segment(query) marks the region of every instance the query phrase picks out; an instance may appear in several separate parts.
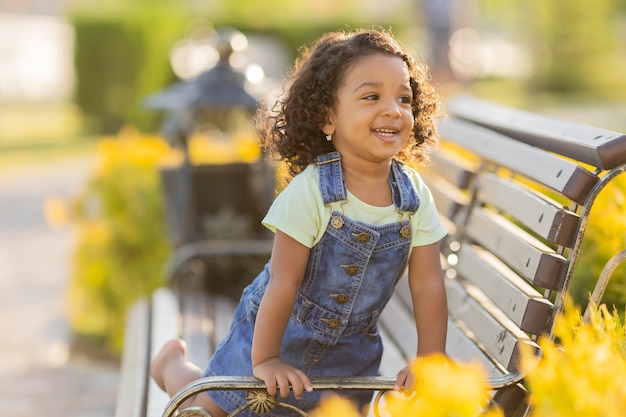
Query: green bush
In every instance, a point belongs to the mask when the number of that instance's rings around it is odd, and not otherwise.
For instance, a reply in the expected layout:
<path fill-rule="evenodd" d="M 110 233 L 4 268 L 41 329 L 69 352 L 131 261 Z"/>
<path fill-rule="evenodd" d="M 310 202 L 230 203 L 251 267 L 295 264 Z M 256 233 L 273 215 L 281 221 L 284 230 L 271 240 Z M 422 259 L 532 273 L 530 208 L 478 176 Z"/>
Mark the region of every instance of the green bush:
<path fill-rule="evenodd" d="M 572 284 L 571 293 L 577 305 L 584 305 L 594 285 L 604 266 L 612 256 L 626 248 L 626 235 L 617 232 L 626 230 L 626 179 L 626 174 L 622 174 L 609 184 L 605 190 L 601 192 L 591 214 L 581 249 L 579 261 L 574 271 L 575 278 Z M 614 274 L 602 302 L 610 306 L 615 305 L 621 308 L 626 305 L 626 265 L 621 265 Z"/>
<path fill-rule="evenodd" d="M 626 87 L 622 75 L 626 69 L 626 58 L 622 55 L 623 43 L 619 36 L 619 22 L 616 18 L 618 7 L 614 0 L 584 0 L 565 2 L 554 0 L 536 0 L 528 3 L 526 8 L 529 33 L 533 34 L 531 45 L 535 56 L 535 61 L 538 66 L 532 80 L 534 88 L 550 92 L 563 93 L 591 94 L 602 97 L 618 99 L 623 96 Z"/>
<path fill-rule="evenodd" d="M 118 15 L 108 15 L 100 16 L 80 14 L 73 16 L 72 21 L 76 34 L 75 57 L 75 65 L 77 80 L 75 100 L 85 116 L 88 129 L 93 132 L 113 134 L 126 124 L 131 124 L 150 131 L 156 127 L 157 115 L 142 108 L 141 101 L 149 94 L 161 89 L 175 79 L 169 63 L 169 51 L 174 42 L 182 37 L 187 17 L 180 12 L 176 13 L 164 8 L 146 6 L 135 12 Z"/>

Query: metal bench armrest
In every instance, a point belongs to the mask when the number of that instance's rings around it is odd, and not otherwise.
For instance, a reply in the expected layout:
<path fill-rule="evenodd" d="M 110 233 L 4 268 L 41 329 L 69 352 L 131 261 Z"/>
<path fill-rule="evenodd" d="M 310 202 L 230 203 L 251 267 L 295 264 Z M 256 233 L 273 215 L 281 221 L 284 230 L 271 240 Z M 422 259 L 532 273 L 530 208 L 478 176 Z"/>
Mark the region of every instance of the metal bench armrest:
<path fill-rule="evenodd" d="M 266 392 L 265 383 L 254 377 L 241 377 L 213 376 L 199 379 L 185 386 L 169 400 L 162 417 L 171 417 L 185 400 L 203 392 L 225 390 L 245 390 Z M 395 377 L 312 377 L 311 381 L 314 390 L 353 390 L 380 391 L 380 394 L 394 389 Z M 489 388 L 497 389 L 512 385 L 520 382 L 524 375 L 518 372 L 513 372 L 502 376 L 487 379 L 486 383 Z M 373 414 L 378 415 L 378 397 L 375 401 Z"/>

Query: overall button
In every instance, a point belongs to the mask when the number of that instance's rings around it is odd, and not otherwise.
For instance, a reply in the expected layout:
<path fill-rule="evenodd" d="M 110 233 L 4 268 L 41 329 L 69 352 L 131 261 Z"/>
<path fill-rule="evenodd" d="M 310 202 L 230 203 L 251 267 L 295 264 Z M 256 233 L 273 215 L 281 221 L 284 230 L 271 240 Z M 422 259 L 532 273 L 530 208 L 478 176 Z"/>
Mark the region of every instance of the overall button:
<path fill-rule="evenodd" d="M 322 318 L 319 320 L 323 321 L 330 330 L 334 330 L 339 328 L 339 324 L 338 320 L 334 319 L 328 319 Z"/>
<path fill-rule="evenodd" d="M 341 267 L 345 269 L 346 273 L 351 276 L 358 274 L 359 270 L 359 267 L 355 264 L 351 264 L 347 265 L 341 265 Z"/>
<path fill-rule="evenodd" d="M 361 233 L 355 234 L 353 232 L 353 235 L 359 243 L 363 244 L 369 242 L 369 241 L 371 237 L 368 233 L 362 232 Z"/>
<path fill-rule="evenodd" d="M 406 238 L 410 237 L 410 226 L 406 225 L 405 225 L 401 227 L 400 234 L 401 238 Z"/>
<path fill-rule="evenodd" d="M 331 226 L 335 229 L 340 229 L 343 227 L 344 223 L 344 221 L 341 215 L 333 215 L 330 221 Z"/>
<path fill-rule="evenodd" d="M 335 299 L 336 302 L 340 304 L 344 304 L 348 302 L 349 300 L 348 296 L 345 294 L 331 294 L 331 297 Z"/>

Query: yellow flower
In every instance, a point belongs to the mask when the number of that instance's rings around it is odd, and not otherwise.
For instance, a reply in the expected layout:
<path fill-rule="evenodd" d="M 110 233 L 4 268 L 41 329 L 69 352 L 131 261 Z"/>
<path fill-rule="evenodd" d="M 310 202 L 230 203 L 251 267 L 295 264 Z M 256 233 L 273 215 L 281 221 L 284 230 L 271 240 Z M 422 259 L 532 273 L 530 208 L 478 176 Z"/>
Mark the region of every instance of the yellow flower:
<path fill-rule="evenodd" d="M 621 416 L 626 408 L 626 359 L 624 353 L 625 328 L 617 314 L 610 314 L 606 306 L 592 306 L 589 323 L 583 323 L 579 312 L 568 299 L 563 313 L 557 319 L 555 334 L 559 344 L 545 338 L 539 340 L 542 351 L 542 356 L 539 361 L 532 359 L 528 350 L 522 350 L 522 368 L 528 372 L 527 379 L 531 394 L 532 417 L 561 417 L 577 415 L 583 415 L 587 417 L 614 417 Z"/>
<path fill-rule="evenodd" d="M 331 394 L 323 400 L 322 400 L 318 407 L 310 413 L 310 417 L 360 417 L 360 414 L 352 403 L 348 400 L 346 398 Z"/>
<path fill-rule="evenodd" d="M 425 357 L 420 357 L 411 366 L 412 370 L 416 376 L 416 386 L 414 391 L 408 396 L 402 393 L 392 392 L 387 393 L 381 403 L 380 410 L 382 414 L 397 417 L 503 417 L 502 411 L 497 408 L 486 409 L 488 397 L 488 390 L 485 384 L 486 374 L 482 366 L 476 363 L 456 363 L 442 355 L 432 355 Z M 355 417 L 360 415 L 354 407 L 346 400 L 333 396 L 321 402 L 320 406 L 310 415 L 314 417 Z"/>
<path fill-rule="evenodd" d="M 437 354 L 419 358 L 410 366 L 416 377 L 415 391 L 408 398 L 402 394 L 391 394 L 387 400 L 387 408 L 392 416 L 405 417 L 411 416 L 446 417 L 475 417 L 479 415 L 502 416 L 500 410 L 496 409 L 489 410 L 488 414 L 484 414 L 488 398 L 488 389 L 485 383 L 486 374 L 482 366 L 477 363 L 457 363 L 442 355 Z"/>
<path fill-rule="evenodd" d="M 215 130 L 209 132 L 194 134 L 189 140 L 189 153 L 191 161 L 195 164 L 221 164 L 237 162 L 254 162 L 262 155 L 256 138 L 252 132 L 242 131 L 229 135 L 219 131 Z"/>

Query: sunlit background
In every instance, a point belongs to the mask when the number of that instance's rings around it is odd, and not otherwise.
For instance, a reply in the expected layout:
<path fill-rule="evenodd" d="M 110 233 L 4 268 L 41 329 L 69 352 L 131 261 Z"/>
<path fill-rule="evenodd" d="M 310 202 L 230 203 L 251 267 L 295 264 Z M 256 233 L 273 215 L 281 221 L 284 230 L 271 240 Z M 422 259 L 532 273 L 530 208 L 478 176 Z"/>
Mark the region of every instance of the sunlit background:
<path fill-rule="evenodd" d="M 512 1 L 496 0 L 356 0 L 340 2 L 326 1 L 140 1 L 2 0 L 0 7 L 0 147 L 23 144 L 23 135 L 41 143 L 45 137 L 110 133 L 129 123 L 150 129 L 155 127 L 155 116 L 147 116 L 140 106 L 140 98 L 176 80 L 188 80 L 216 63 L 218 57 L 212 41 L 219 27 L 231 26 L 243 32 L 231 60 L 234 67 L 244 70 L 253 93 L 263 94 L 272 80 L 279 79 L 301 46 L 309 43 L 325 30 L 376 25 L 393 29 L 401 40 L 428 62 L 444 93 L 459 88 L 469 89 L 479 95 L 521 105 L 539 100 L 547 106 L 610 103 L 623 107 L 626 62 L 624 0 L 579 1 L 562 3 L 555 0 Z M 44 132 L 20 128 L 23 117 L 44 119 L 50 126 Z"/>
<path fill-rule="evenodd" d="M 111 416 L 114 405 L 124 310 L 136 297 L 160 284 L 159 272 L 172 248 L 165 229 L 157 165 L 179 163 L 183 157 L 173 143 L 179 128 L 188 129 L 189 153 L 194 163 L 222 163 L 234 160 L 249 161 L 259 157 L 249 115 L 228 120 L 231 132 L 214 120 L 195 119 L 193 129 L 185 125 L 187 115 L 149 104 L 148 97 L 190 85 L 220 61 L 220 39 L 228 38 L 232 51 L 227 62 L 244 80 L 245 91 L 256 99 L 272 101 L 296 55 L 325 31 L 375 26 L 389 29 L 430 66 L 433 78 L 444 99 L 461 92 L 544 114 L 626 132 L 626 0 L 267 0 L 0 0 L 0 335 L 0 404 L 9 404 L 14 416 L 36 416 L 31 391 L 45 399 L 49 416 Z M 607 295 L 612 301 L 626 305 L 625 276 Z M 606 203 L 606 212 L 624 209 L 625 202 L 617 197 Z M 43 381 L 57 381 L 67 389 L 52 393 Z M 130 246 L 136 250 L 130 262 L 119 255 Z M 581 268 L 596 272 L 597 266 L 582 262 Z M 173 104 L 176 96 L 165 96 L 165 103 Z M 84 390 L 81 402 L 73 391 Z M 606 218 L 606 229 L 616 223 Z"/>

